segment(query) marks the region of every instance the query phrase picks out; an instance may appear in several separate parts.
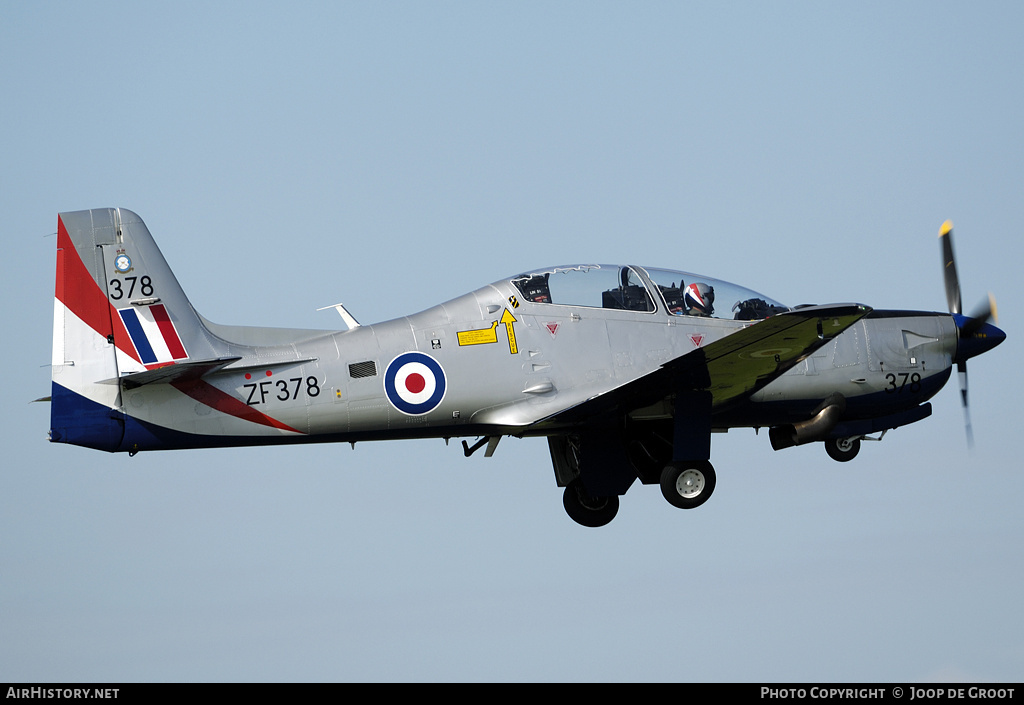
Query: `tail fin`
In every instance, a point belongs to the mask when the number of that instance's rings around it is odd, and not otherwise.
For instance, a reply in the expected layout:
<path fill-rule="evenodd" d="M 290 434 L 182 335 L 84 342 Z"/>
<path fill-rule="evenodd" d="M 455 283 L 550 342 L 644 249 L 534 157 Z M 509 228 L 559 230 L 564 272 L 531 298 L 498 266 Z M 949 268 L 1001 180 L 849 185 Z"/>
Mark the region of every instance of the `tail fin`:
<path fill-rule="evenodd" d="M 120 448 L 124 434 L 125 416 L 121 409 L 121 377 L 191 360 L 208 360 L 227 353 L 225 344 L 209 332 L 189 302 L 141 218 L 126 209 L 100 209 L 59 214 L 54 313 L 51 426 L 50 441 L 70 443 L 110 451 Z"/>

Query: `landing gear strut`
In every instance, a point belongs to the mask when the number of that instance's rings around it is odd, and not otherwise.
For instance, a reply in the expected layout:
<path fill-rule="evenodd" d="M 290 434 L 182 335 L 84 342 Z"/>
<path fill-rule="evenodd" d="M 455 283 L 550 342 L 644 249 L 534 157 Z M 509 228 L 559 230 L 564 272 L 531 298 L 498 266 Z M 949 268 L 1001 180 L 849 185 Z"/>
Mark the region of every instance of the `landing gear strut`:
<path fill-rule="evenodd" d="M 714 490 L 716 482 L 716 476 L 711 463 L 705 460 L 695 461 L 676 461 L 669 464 L 663 469 L 660 483 L 663 494 L 667 501 L 678 508 L 688 509 L 698 507 L 709 499 Z"/>

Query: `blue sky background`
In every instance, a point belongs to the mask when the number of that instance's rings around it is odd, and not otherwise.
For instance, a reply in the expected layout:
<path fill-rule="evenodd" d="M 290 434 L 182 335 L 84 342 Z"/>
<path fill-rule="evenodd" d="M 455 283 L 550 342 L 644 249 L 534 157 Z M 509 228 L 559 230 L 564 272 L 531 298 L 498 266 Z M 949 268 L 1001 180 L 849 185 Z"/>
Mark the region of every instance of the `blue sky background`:
<path fill-rule="evenodd" d="M 1017 444 L 1022 359 L 1019 351 L 1024 173 L 1024 7 L 1017 3 L 639 3 L 575 2 L 85 3 L 0 1 L 0 204 L 8 262 L 2 282 L 4 468 L 0 474 L 0 681 L 384 680 L 1019 681 L 1024 677 L 1023 476 Z M 611 526 L 588 531 L 565 517 L 544 441 L 505 439 L 489 460 L 438 441 L 113 455 L 46 442 L 49 406 L 27 402 L 49 393 L 55 229 L 59 211 L 113 206 L 142 215 L 197 309 L 221 323 L 334 328 L 338 317 L 314 309 L 342 301 L 363 324 L 411 313 L 521 270 L 577 261 L 627 262 L 697 271 L 743 284 L 789 304 L 859 301 L 873 306 L 945 310 L 937 228 L 953 219 L 965 309 L 995 292 L 1007 343 L 969 366 L 976 449 L 968 453 L 955 382 L 934 398 L 934 417 L 867 445 L 852 464 L 832 463 L 819 445 L 772 452 L 766 434 L 735 430 L 712 441 L 719 483 L 713 501 L 693 512 L 673 510 L 654 487 L 634 486 Z"/>

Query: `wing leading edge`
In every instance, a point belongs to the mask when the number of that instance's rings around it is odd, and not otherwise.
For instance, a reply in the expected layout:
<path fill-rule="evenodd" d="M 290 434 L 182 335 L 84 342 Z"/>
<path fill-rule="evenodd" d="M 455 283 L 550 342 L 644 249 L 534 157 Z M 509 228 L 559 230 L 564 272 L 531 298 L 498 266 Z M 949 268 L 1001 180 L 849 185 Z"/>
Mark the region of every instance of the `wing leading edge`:
<path fill-rule="evenodd" d="M 679 392 L 706 391 L 712 394 L 712 413 L 718 412 L 743 401 L 819 349 L 873 310 L 859 303 L 805 307 L 760 321 L 666 363 L 651 373 L 539 421 L 533 426 L 570 425 L 608 414 L 642 408 Z"/>

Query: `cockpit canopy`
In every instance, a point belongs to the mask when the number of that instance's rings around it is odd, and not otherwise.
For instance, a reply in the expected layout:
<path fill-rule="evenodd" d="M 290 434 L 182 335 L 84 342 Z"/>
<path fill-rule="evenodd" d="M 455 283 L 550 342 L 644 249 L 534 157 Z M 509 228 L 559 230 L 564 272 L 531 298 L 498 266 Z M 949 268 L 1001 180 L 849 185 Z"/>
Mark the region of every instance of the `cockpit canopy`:
<path fill-rule="evenodd" d="M 787 311 L 788 307 L 748 289 L 714 278 L 678 271 L 630 266 L 588 264 L 558 267 L 523 274 L 510 280 L 525 301 L 533 303 L 624 310 L 653 313 L 659 310 L 674 315 L 686 315 L 738 320 L 758 320 Z"/>

